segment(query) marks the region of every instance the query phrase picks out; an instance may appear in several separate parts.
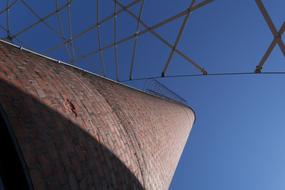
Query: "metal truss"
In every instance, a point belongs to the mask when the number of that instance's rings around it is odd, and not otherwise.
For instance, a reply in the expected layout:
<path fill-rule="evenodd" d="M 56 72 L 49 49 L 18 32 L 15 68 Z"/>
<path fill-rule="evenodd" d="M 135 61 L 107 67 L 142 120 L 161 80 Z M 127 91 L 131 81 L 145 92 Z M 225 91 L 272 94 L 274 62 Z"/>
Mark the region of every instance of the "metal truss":
<path fill-rule="evenodd" d="M 118 53 L 118 49 L 116 44 L 117 42 L 117 17 L 116 13 L 117 9 L 117 3 L 115 0 L 114 5 L 114 15 L 113 30 L 113 36 L 114 40 L 113 43 L 115 44 L 114 49 L 114 59 L 116 70 L 116 79 L 118 82 L 119 78 L 119 66 Z"/>
<path fill-rule="evenodd" d="M 36 22 L 22 29 L 14 34 L 10 34 L 7 20 L 6 28 L 0 25 L 0 29 L 7 31 L 7 38 L 10 42 L 17 38 L 22 34 L 32 29 L 37 25 L 42 24 L 62 40 L 62 43 L 48 49 L 45 53 L 50 53 L 63 46 L 67 49 L 70 64 L 74 64 L 98 53 L 99 55 L 100 61 L 102 68 L 102 75 L 105 76 L 104 50 L 111 48 L 114 48 L 114 57 L 116 69 L 116 79 L 119 80 L 118 46 L 119 45 L 133 39 L 133 44 L 130 71 L 128 76 L 131 81 L 133 78 L 137 45 L 139 36 L 149 33 L 151 34 L 165 45 L 171 50 L 171 56 L 176 53 L 183 58 L 197 69 L 203 74 L 207 74 L 206 70 L 195 62 L 195 61 L 176 47 L 177 46 L 182 34 L 182 30 L 179 31 L 178 39 L 173 45 L 169 42 L 158 33 L 155 30 L 184 16 L 188 18 L 191 12 L 203 7 L 213 1 L 211 0 L 205 0 L 196 4 L 194 0 L 191 4 L 191 6 L 182 11 L 151 26 L 145 23 L 141 18 L 144 4 L 144 0 L 136 0 L 124 6 L 119 0 L 113 0 L 114 4 L 114 13 L 106 17 L 101 20 L 100 17 L 99 0 L 96 0 L 96 23 L 77 34 L 73 35 L 72 32 L 72 24 L 70 7 L 72 3 L 68 0 L 64 5 L 59 6 L 58 0 L 55 0 L 56 8 L 51 13 L 43 17 L 24 0 L 14 0 L 13 2 L 7 3 L 7 7 L 0 11 L 0 14 L 6 13 L 8 16 L 8 11 L 18 2 L 22 3 L 26 8 L 37 20 Z M 97 38 L 98 48 L 92 51 L 75 57 L 75 52 L 74 41 L 79 39 L 94 29 L 97 29 Z M 136 22 L 136 31 L 132 34 L 122 39 L 117 39 L 117 17 L 118 15 L 125 12 L 131 16 Z M 113 18 L 114 26 L 113 36 L 114 40 L 112 44 L 103 45 L 101 37 L 100 26 Z M 69 37 L 66 37 L 63 32 L 63 26 L 59 12 L 67 8 L 68 18 L 68 23 L 66 23 L 69 33 Z M 58 25 L 56 29 L 45 21 L 53 16 L 56 16 Z M 141 5 L 138 15 L 135 14 L 129 9 L 138 3 L 142 4 Z M 169 64 L 171 58 L 170 58 L 163 72 L 165 73 Z M 184 28 L 188 19 L 183 22 Z M 144 26 L 144 30 L 140 28 Z"/>
<path fill-rule="evenodd" d="M 122 43 L 127 41 L 130 39 L 135 38 L 141 35 L 145 34 L 149 32 L 151 34 L 159 40 L 170 49 L 174 49 L 174 53 L 175 52 L 191 64 L 196 68 L 203 74 L 207 74 L 206 70 L 204 69 L 185 54 L 176 48 L 159 34 L 153 30 L 160 28 L 162 26 L 178 19 L 181 17 L 186 15 L 193 11 L 198 9 L 212 2 L 212 0 L 205 0 L 200 3 L 192 7 L 190 7 L 183 11 L 175 15 L 163 20 L 152 26 L 149 26 L 143 21 L 139 18 L 126 7 L 122 4 L 118 2 L 119 6 L 121 6 L 126 12 L 140 23 L 145 29 L 139 32 L 137 32 L 130 36 L 122 40 Z M 132 80 L 132 74 L 131 76 L 130 80 L 131 78 Z"/>
<path fill-rule="evenodd" d="M 110 15 L 106 17 L 101 20 L 100 20 L 83 30 L 79 33 L 73 36 L 73 40 L 77 40 L 81 38 L 82 37 L 95 29 L 99 26 L 109 21 L 114 18 L 115 15 L 119 16 L 118 15 L 124 12 L 124 11 L 125 10 L 121 9 L 115 12 L 115 13 Z M 64 44 L 69 43 L 69 40 L 67 40 L 62 43 L 56 45 L 48 49 L 45 53 L 49 53 L 56 50 L 64 45 Z M 129 8 L 132 7 L 140 2 L 142 0 L 134 0 L 134 1 L 130 3 L 127 5 L 125 6 Z"/>
<path fill-rule="evenodd" d="M 66 8 L 66 7 L 70 6 L 71 3 L 72 2 L 68 0 L 65 4 L 59 7 L 53 11 L 43 17 L 40 17 L 37 21 L 30 25 L 26 27 L 12 35 L 11 36 L 11 40 L 13 40 L 15 38 L 28 31 L 40 24 L 44 23 L 45 21 L 46 20 L 51 17 L 55 15 L 59 12 Z M 9 9 L 10 8 L 7 8 L 7 12 Z M 22 0 L 21 2 L 23 2 Z"/>
<path fill-rule="evenodd" d="M 129 80 L 130 79 L 131 81 L 133 77 L 133 73 L 135 61 L 136 52 L 137 42 L 138 37 L 136 34 L 136 37 L 135 37 L 133 46 L 132 55 L 130 70 Z M 140 22 L 143 10 L 144 4 L 144 0 L 142 0 L 141 6 L 139 12 L 139 14 L 137 18 L 136 33 L 139 33 L 140 27 Z"/>
<path fill-rule="evenodd" d="M 47 29 L 56 37 L 61 41 L 48 49 L 43 54 L 49 54 L 61 48 L 65 49 L 68 59 L 69 64 L 78 64 L 88 58 L 98 54 L 101 71 L 103 76 L 107 76 L 107 72 L 104 57 L 105 52 L 108 48 L 113 50 L 115 70 L 115 80 L 123 82 L 134 80 L 141 80 L 163 78 L 198 76 L 203 76 L 207 75 L 212 76 L 238 75 L 259 74 L 283 74 L 283 72 L 262 72 L 263 67 L 275 46 L 279 47 L 285 57 L 285 46 L 282 40 L 282 36 L 285 31 L 285 21 L 282 25 L 279 30 L 275 26 L 269 14 L 266 10 L 261 0 L 255 0 L 256 4 L 268 26 L 273 36 L 273 39 L 267 50 L 261 59 L 254 72 L 245 72 L 241 73 L 237 72 L 227 73 L 208 73 L 207 70 L 195 61 L 189 55 L 178 48 L 179 44 L 182 39 L 185 28 L 189 21 L 192 13 L 197 10 L 201 9 L 215 0 L 201 0 L 197 2 L 194 0 L 189 0 L 189 6 L 179 12 L 150 26 L 143 18 L 145 0 L 134 0 L 128 4 L 124 4 L 119 0 L 107 0 L 113 3 L 113 10 L 111 14 L 101 19 L 101 14 L 100 5 L 103 1 L 97 0 L 94 9 L 96 14 L 94 14 L 95 22 L 77 33 L 73 33 L 72 6 L 72 0 L 66 0 L 63 2 L 58 0 L 54 0 L 54 9 L 46 15 L 42 15 L 26 0 L 6 0 L 6 5 L 0 12 L 0 16 L 5 17 L 5 22 L 0 24 L 0 28 L 5 34 L 4 39 L 11 42 L 15 42 L 24 45 L 20 39 L 23 34 L 35 28 L 36 26 L 41 25 Z M 149 34 L 168 48 L 169 52 L 168 56 L 163 65 L 162 71 L 155 76 L 137 78 L 133 75 L 137 65 L 136 61 L 137 49 L 139 42 L 139 37 L 146 34 Z M 36 20 L 35 22 L 12 34 L 11 26 L 10 13 L 17 4 L 22 4 L 26 11 L 28 11 Z M 181 75 L 168 75 L 167 72 L 172 61 L 174 55 L 178 55 L 193 67 L 199 74 Z M 119 62 L 119 51 L 120 45 L 130 41 L 132 42 L 130 66 L 128 69 L 128 80 L 120 80 L 120 68 L 123 64 Z M 134 20 L 135 26 L 135 31 L 123 38 L 118 39 L 118 18 L 123 12 Z M 157 30 L 159 28 L 177 20 L 181 18 L 183 19 L 175 40 L 173 44 L 167 39 L 162 36 Z M 88 52 L 83 52 L 80 55 L 76 50 L 75 41 L 80 39 L 92 31 L 96 32 L 95 37 L 89 42 L 96 43 L 98 48 L 92 49 Z M 102 36 L 102 30 L 101 26 L 109 21 L 113 22 L 113 28 L 112 35 L 113 39 L 111 43 L 105 45 Z M 55 17 L 56 21 L 55 26 L 46 21 L 52 17 Z M 132 9 L 136 5 L 140 5 L 138 13 L 134 13 Z M 63 13 L 66 13 L 67 19 L 62 19 Z"/>
<path fill-rule="evenodd" d="M 278 32 L 274 24 L 265 7 L 262 1 L 260 0 L 255 0 L 256 3 L 270 30 L 274 38 L 273 39 L 273 40 L 265 53 L 259 63 L 256 67 L 255 73 L 261 73 L 263 66 L 270 55 L 275 46 L 278 44 L 283 54 L 284 57 L 285 55 L 285 46 L 282 40 L 282 34 L 284 33 L 285 29 L 285 23 L 284 21 L 281 27 Z"/>
<path fill-rule="evenodd" d="M 186 15 L 180 28 L 176 39 L 174 44 L 169 55 L 166 63 L 164 68 L 162 72 L 162 77 L 164 77 L 169 65 L 171 60 L 173 56 L 173 54 L 181 38 L 182 34 L 187 22 L 188 22 L 191 11 L 190 10 Z M 192 1 L 188 9 L 191 10 L 191 9 L 193 6 L 195 2 L 195 0 L 192 0 Z"/>

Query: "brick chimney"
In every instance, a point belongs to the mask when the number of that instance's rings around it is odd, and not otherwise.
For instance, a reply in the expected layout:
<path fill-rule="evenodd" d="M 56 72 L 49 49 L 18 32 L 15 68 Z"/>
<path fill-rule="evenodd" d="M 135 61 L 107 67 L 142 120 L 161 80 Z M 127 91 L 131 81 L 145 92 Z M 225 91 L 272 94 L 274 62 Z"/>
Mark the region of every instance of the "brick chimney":
<path fill-rule="evenodd" d="M 192 110 L 188 107 L 181 104 L 160 98 L 81 70 L 65 64 L 60 63 L 4 42 L 0 42 L 0 96 L 1 116 L 5 121 L 5 125 L 1 126 L 9 131 L 8 135 L 14 147 L 21 165 L 28 189 L 46 189 L 51 190 L 62 189 L 168 189 L 195 118 Z M 13 163 L 1 163 L 12 173 Z M 3 162 L 14 160 L 1 152 L 1 157 L 6 157 Z M 3 185 L 9 185 L 9 181 L 3 176 Z M 18 182 L 15 178 L 14 185 Z"/>

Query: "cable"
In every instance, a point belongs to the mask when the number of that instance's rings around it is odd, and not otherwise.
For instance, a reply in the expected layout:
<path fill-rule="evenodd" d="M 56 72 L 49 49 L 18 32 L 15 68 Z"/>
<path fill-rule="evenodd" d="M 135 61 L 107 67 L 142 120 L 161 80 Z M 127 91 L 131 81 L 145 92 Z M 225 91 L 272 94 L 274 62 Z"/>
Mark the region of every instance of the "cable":
<path fill-rule="evenodd" d="M 155 37 L 168 47 L 172 49 L 173 47 L 174 46 L 156 32 L 154 30 L 168 23 L 178 19 L 179 18 L 187 14 L 191 11 L 191 12 L 198 9 L 203 7 L 206 5 L 207 5 L 213 1 L 214 0 L 205 0 L 195 5 L 190 9 L 187 8 L 186 10 L 182 11 L 175 15 L 163 20 L 164 21 L 159 22 L 156 24 L 150 27 L 144 22 L 141 20 L 137 18 L 137 16 L 122 4 L 118 2 L 118 5 L 123 8 L 127 13 L 135 19 L 139 21 L 141 25 L 145 27 L 146 29 L 142 31 L 138 34 L 136 35 L 141 35 L 147 32 L 151 32 L 149 33 L 155 36 Z M 207 72 L 200 66 L 190 58 L 178 49 L 175 49 L 175 52 L 179 55 L 185 59 L 197 69 L 200 70 L 201 73 L 206 74 Z"/>
<path fill-rule="evenodd" d="M 169 75 L 162 77 L 162 76 L 144 77 L 139 78 L 135 78 L 131 80 L 123 80 L 119 82 L 123 82 L 136 81 L 145 80 L 154 79 L 171 78 L 176 78 L 193 77 L 199 77 L 216 76 L 233 76 L 250 75 L 285 75 L 285 70 L 283 73 L 283 71 L 281 72 L 263 72 L 259 73 L 251 72 L 233 72 L 225 73 L 227 72 L 219 73 L 208 73 L 207 75 L 201 74 L 194 74 L 176 75 Z"/>
<path fill-rule="evenodd" d="M 187 9 L 156 24 L 150 27 L 140 20 L 140 24 L 141 24 L 146 28 L 140 32 L 136 32 L 118 41 L 117 41 L 116 45 L 118 45 L 122 43 L 124 43 L 137 37 L 138 36 L 143 35 L 149 32 L 154 35 L 167 46 L 170 48 L 173 48 L 173 45 L 172 45 L 160 35 L 156 32 L 154 30 L 168 23 L 181 17 L 185 15 L 190 11 L 193 11 L 206 5 L 211 2 L 213 1 L 211 0 L 206 0 L 202 2 L 194 6 L 193 6 L 191 10 Z M 76 62 L 87 58 L 100 52 L 99 50 L 105 50 L 111 48 L 116 44 L 112 43 L 107 45 L 102 48 L 93 50 L 85 54 L 81 55 L 76 58 Z M 179 55 L 184 58 L 192 65 L 199 70 L 202 74 L 207 74 L 207 71 L 196 63 L 193 60 L 177 49 L 175 49 L 175 52 Z M 117 1 L 117 4 L 121 7 L 133 17 L 137 19 L 138 20 L 136 15 L 131 12 L 123 5 Z"/>

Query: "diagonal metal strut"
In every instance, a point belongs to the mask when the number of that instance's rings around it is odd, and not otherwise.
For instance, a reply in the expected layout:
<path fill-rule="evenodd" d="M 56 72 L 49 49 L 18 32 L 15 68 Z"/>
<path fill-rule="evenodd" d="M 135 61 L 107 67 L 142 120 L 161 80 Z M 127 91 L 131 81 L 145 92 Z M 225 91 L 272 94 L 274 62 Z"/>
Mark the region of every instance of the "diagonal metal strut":
<path fill-rule="evenodd" d="M 156 32 L 154 30 L 164 25 L 181 17 L 186 15 L 188 12 L 196 10 L 208 4 L 214 0 L 204 0 L 204 1 L 194 6 L 189 10 L 188 7 L 186 10 L 182 11 L 177 14 L 166 19 L 152 26 L 149 26 L 145 24 L 142 20 L 139 20 L 140 24 L 144 26 L 146 28 L 140 32 L 136 32 L 116 42 L 117 45 L 126 42 L 146 33 L 149 32 L 155 36 L 167 46 L 172 49 L 173 45 L 171 44 L 160 35 Z M 196 68 L 203 74 L 207 74 L 206 70 L 200 66 L 190 58 L 179 50 L 175 48 L 175 52 L 179 55 L 185 59 Z M 82 60 L 99 52 L 98 49 L 89 52 L 76 58 L 76 61 Z M 133 17 L 137 20 L 139 18 L 126 7 L 119 2 L 117 0 L 117 4 L 121 7 Z M 102 48 L 103 50 L 114 47 L 114 43 L 112 43 L 107 45 Z"/>
<path fill-rule="evenodd" d="M 104 18 L 98 22 L 95 23 L 83 30 L 77 34 L 73 36 L 73 40 L 76 40 L 80 38 L 84 35 L 88 33 L 97 28 L 98 25 L 101 25 L 106 22 L 110 20 L 114 17 L 114 14 L 112 14 Z M 53 51 L 54 51 L 68 43 L 69 43 L 69 40 L 66 40 L 62 43 L 60 43 L 46 50 L 45 53 L 47 54 Z M 134 0 L 134 1 L 130 3 L 127 5 L 125 6 L 129 8 L 135 5 L 141 1 L 142 0 Z M 124 12 L 124 11 L 125 10 L 121 9 L 117 11 L 116 10 L 116 15 L 118 15 Z"/>
<path fill-rule="evenodd" d="M 263 66 L 270 55 L 275 46 L 277 45 L 278 41 L 280 41 L 280 38 L 276 37 L 274 37 L 274 38 L 270 45 L 263 56 L 259 63 L 256 67 L 255 73 L 261 73 L 261 71 L 263 67 Z M 279 31 L 278 32 L 279 35 L 281 36 L 285 31 L 285 22 L 284 22 L 281 27 Z"/>
<path fill-rule="evenodd" d="M 255 73 L 261 73 L 263 66 L 270 55 L 272 51 L 276 45 L 277 43 L 280 48 L 284 56 L 285 56 L 285 46 L 282 40 L 282 37 L 281 37 L 285 30 L 285 21 L 278 32 L 273 22 L 264 5 L 262 1 L 260 0 L 255 0 L 256 3 L 266 22 L 270 30 L 274 37 L 274 38 L 270 45 L 265 53 L 257 66 L 256 65 Z"/>
<path fill-rule="evenodd" d="M 131 81 L 133 77 L 133 73 L 135 61 L 136 51 L 138 36 L 136 36 L 134 40 L 133 47 L 132 57 L 131 61 L 130 72 L 129 77 Z M 139 11 L 138 20 L 137 18 L 136 32 L 138 33 L 140 29 L 140 21 L 142 14 L 144 6 L 144 0 L 142 0 L 141 6 Z"/>
<path fill-rule="evenodd" d="M 190 11 L 186 14 L 186 15 L 179 30 L 177 37 L 173 46 L 167 60 L 161 75 L 163 76 L 161 77 L 164 77 L 166 73 L 172 58 L 175 50 L 176 49 L 179 42 L 182 36 L 182 34 L 186 25 L 186 24 L 189 19 L 189 18 L 191 11 Z M 192 1 L 189 7 L 189 11 L 192 8 L 195 2 L 195 0 L 192 0 Z"/>
<path fill-rule="evenodd" d="M 205 0 L 195 5 L 189 9 L 188 7 L 186 10 L 185 10 L 158 23 L 150 27 L 145 22 L 140 19 L 131 11 L 127 8 L 121 3 L 117 1 L 118 5 L 123 8 L 126 12 L 140 23 L 146 29 L 140 32 L 138 35 L 141 35 L 147 32 L 149 32 L 153 35 L 164 44 L 170 48 L 173 49 L 173 45 L 170 43 L 159 34 L 156 32 L 154 30 L 164 25 L 181 17 L 186 15 L 190 12 L 198 9 L 212 2 L 214 0 Z M 202 73 L 205 74 L 207 73 L 204 68 L 203 68 L 186 55 L 184 53 L 177 49 L 176 49 L 173 51 L 185 59 Z"/>
<path fill-rule="evenodd" d="M 57 9 L 51 12 L 37 21 L 30 25 L 26 27 L 20 31 L 11 36 L 13 38 L 17 37 L 27 31 L 33 28 L 39 24 L 46 20 L 57 13 L 57 12 L 61 11 L 69 5 L 70 2 L 71 4 L 71 0 L 69 3 L 69 1 Z"/>
<path fill-rule="evenodd" d="M 281 37 L 276 28 L 274 24 L 265 7 L 261 0 L 255 0 L 257 5 L 263 16 L 266 22 L 269 27 L 270 30 L 275 38 L 280 38 L 280 40 L 277 41 L 277 43 L 279 46 L 284 56 L 285 56 L 285 46 L 282 40 L 281 39 Z"/>

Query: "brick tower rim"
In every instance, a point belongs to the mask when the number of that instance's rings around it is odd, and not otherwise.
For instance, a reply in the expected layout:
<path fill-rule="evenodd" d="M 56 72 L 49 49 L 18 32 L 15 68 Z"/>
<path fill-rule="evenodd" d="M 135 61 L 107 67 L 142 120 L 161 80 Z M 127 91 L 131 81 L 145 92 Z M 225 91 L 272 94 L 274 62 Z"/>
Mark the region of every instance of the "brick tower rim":
<path fill-rule="evenodd" d="M 186 107 L 192 111 L 194 116 L 194 120 L 193 125 L 194 126 L 196 122 L 196 113 L 194 109 L 188 105 L 184 104 L 174 100 L 158 96 L 159 95 L 152 94 L 139 89 L 119 82 L 109 78 L 99 75 L 95 73 L 82 68 L 76 66 L 65 62 L 60 60 L 55 59 L 46 55 L 39 53 L 27 48 L 25 48 L 22 46 L 20 46 L 10 42 L 3 39 L 0 39 L 0 42 L 10 45 L 23 51 L 25 51 L 39 57 L 44 58 L 50 60 L 59 64 L 63 64 L 64 65 L 81 71 L 97 77 L 102 78 L 104 79 L 125 87 L 136 91 L 141 93 L 150 95 L 150 96 L 165 100 L 166 101 L 171 102 Z"/>

